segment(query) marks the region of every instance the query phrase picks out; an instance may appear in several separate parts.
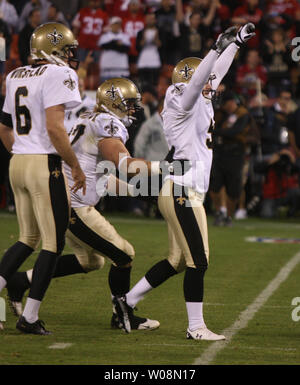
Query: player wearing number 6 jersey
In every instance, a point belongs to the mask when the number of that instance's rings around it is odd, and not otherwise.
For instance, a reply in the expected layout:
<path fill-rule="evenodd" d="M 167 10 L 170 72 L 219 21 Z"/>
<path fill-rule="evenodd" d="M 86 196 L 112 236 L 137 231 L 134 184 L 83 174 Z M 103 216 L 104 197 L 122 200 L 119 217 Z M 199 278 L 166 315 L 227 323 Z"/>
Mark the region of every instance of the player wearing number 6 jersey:
<path fill-rule="evenodd" d="M 82 188 L 85 192 L 85 176 L 70 143 L 63 123 L 65 111 L 75 107 L 82 101 L 79 94 L 77 76 L 74 70 L 70 67 L 78 62 L 75 56 L 78 43 L 70 30 L 61 23 L 49 23 L 40 26 L 33 32 L 30 43 L 34 64 L 16 69 L 6 77 L 6 96 L 1 117 L 0 136 L 8 151 L 13 153 L 10 165 L 10 180 L 15 198 L 20 233 L 18 242 L 8 249 L 0 262 L 0 291 L 5 287 L 8 280 L 24 261 L 36 248 L 42 238 L 42 249 L 34 266 L 32 283 L 23 314 L 18 320 L 17 328 L 24 333 L 41 334 L 49 334 L 38 317 L 38 311 L 53 274 L 57 258 L 63 249 L 65 234 L 69 220 L 69 194 L 62 167 L 62 159 L 70 166 L 74 182 L 72 188 L 74 192 Z"/>
<path fill-rule="evenodd" d="M 203 318 L 203 310 L 204 275 L 208 265 L 208 241 L 206 216 L 203 204 L 204 196 L 208 189 L 212 159 L 211 140 L 211 134 L 214 124 L 214 114 L 211 97 L 229 68 L 240 45 L 254 35 L 252 26 L 248 32 L 248 25 L 244 25 L 237 33 L 234 26 L 220 35 L 213 47 L 202 61 L 198 58 L 189 58 L 181 60 L 175 67 L 172 78 L 173 84 L 167 90 L 164 107 L 162 114 L 164 131 L 170 150 L 167 161 L 188 162 L 191 167 L 180 175 L 169 175 L 165 177 L 158 201 L 159 208 L 168 224 L 170 253 L 168 259 L 163 260 L 152 267 L 146 274 L 124 297 L 119 299 L 120 305 L 117 309 L 121 316 L 134 307 L 145 294 L 162 283 L 174 274 L 185 271 L 184 284 L 184 294 L 188 317 L 187 338 L 199 340 L 220 340 L 226 337 L 212 332 L 207 328 Z"/>
<path fill-rule="evenodd" d="M 104 82 L 97 90 L 97 103 L 93 112 L 86 112 L 80 115 L 69 134 L 70 141 L 86 177 L 87 190 L 84 196 L 81 191 L 71 191 L 71 217 L 66 236 L 67 243 L 71 248 L 74 254 L 62 255 L 58 260 L 54 273 L 54 277 L 64 276 L 79 273 L 86 273 L 101 268 L 106 257 L 111 263 L 108 280 L 112 296 L 124 295 L 130 289 L 131 264 L 135 254 L 132 245 L 118 234 L 116 230 L 95 207 L 99 200 L 106 192 L 112 166 L 124 170 L 126 162 L 134 162 L 135 158 L 130 158 L 125 146 L 128 136 L 128 132 L 122 120 L 126 119 L 129 124 L 132 115 L 139 107 L 140 95 L 137 88 L 131 80 L 123 78 L 114 78 Z M 18 314 L 22 306 L 21 302 L 25 291 L 30 287 L 31 275 L 30 271 L 26 273 L 17 272 L 7 284 L 9 301 L 14 313 Z M 131 329 L 140 330 L 151 330 L 160 326 L 158 321 L 136 316 L 132 310 L 127 318 Z M 111 321 L 111 326 L 115 328 L 126 328 L 119 321 L 116 313 L 114 312 Z M 70 167 L 65 164 L 64 168 L 70 187 L 74 183 Z M 141 161 L 147 170 L 152 168 L 153 164 Z M 128 187 L 124 182 L 124 195 Z M 120 163 L 120 155 L 125 156 Z M 114 192 L 118 193 L 118 183 Z"/>

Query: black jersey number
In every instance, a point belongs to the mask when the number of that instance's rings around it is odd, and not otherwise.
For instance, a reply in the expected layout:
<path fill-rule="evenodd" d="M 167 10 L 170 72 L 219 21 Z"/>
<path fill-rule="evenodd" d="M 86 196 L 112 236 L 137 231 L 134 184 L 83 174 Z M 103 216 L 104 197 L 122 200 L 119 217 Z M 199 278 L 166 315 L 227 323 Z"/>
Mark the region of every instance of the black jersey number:
<path fill-rule="evenodd" d="M 28 91 L 27 87 L 23 86 L 24 87 L 20 87 L 16 90 L 15 97 L 15 102 L 16 124 L 16 129 L 18 134 L 21 135 L 28 135 L 28 134 L 32 127 L 31 122 L 31 117 L 29 109 L 24 105 L 20 105 L 20 96 L 25 97 L 29 96 L 28 95 Z"/>
<path fill-rule="evenodd" d="M 73 135 L 74 137 L 71 143 L 71 145 L 74 145 L 78 140 L 84 133 L 86 126 L 82 124 L 78 124 L 71 132 L 70 135 Z"/>
<path fill-rule="evenodd" d="M 211 120 L 210 126 L 208 130 L 208 135 L 209 133 L 211 137 L 206 139 L 206 144 L 209 149 L 212 149 L 213 147 L 213 143 L 212 138 L 211 138 L 213 133 L 214 127 L 213 121 Z"/>

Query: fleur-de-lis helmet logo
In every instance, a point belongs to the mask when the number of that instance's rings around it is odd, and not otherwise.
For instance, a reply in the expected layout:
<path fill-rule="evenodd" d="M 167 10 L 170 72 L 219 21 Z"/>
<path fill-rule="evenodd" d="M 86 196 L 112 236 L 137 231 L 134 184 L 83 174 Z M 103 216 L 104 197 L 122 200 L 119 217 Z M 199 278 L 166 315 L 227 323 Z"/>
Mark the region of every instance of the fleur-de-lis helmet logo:
<path fill-rule="evenodd" d="M 194 68 L 188 66 L 188 64 L 185 64 L 184 68 L 179 71 L 180 75 L 181 73 L 183 77 L 186 81 L 187 80 L 191 77 L 195 70 L 194 69 Z"/>
<path fill-rule="evenodd" d="M 118 93 L 117 89 L 113 86 L 115 85 L 112 85 L 111 89 L 107 90 L 106 93 L 106 94 L 110 99 L 115 100 L 116 100 Z"/>
<path fill-rule="evenodd" d="M 63 37 L 62 33 L 58 32 L 57 31 L 55 27 L 54 30 L 52 33 L 48 33 L 47 36 L 48 39 L 50 39 L 51 44 L 55 45 L 55 46 L 60 43 L 60 42 L 63 38 Z"/>

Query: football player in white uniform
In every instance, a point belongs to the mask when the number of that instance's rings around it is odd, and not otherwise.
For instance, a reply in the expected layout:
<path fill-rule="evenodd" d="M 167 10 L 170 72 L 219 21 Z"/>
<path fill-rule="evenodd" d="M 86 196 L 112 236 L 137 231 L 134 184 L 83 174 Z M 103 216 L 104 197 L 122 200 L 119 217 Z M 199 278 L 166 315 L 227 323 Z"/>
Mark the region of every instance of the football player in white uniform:
<path fill-rule="evenodd" d="M 116 78 L 105 81 L 98 89 L 96 96 L 97 103 L 94 112 L 85 112 L 79 118 L 70 133 L 70 141 L 86 177 L 87 188 L 85 196 L 81 191 L 71 191 L 71 217 L 66 236 L 67 242 L 75 254 L 62 255 L 58 260 L 53 276 L 56 277 L 87 272 L 101 268 L 104 264 L 103 256 L 112 262 L 109 274 L 109 283 L 111 291 L 113 297 L 123 295 L 129 291 L 130 283 L 131 263 L 135 253 L 131 244 L 119 235 L 115 229 L 94 207 L 105 193 L 108 185 L 112 163 L 102 163 L 102 169 L 97 170 L 97 165 L 101 165 L 101 161 L 112 161 L 116 166 L 125 170 L 125 160 L 129 163 L 137 160 L 130 157 L 125 147 L 128 136 L 128 132 L 121 119 L 129 121 L 132 115 L 139 107 L 140 94 L 132 81 L 122 78 Z M 23 293 L 30 287 L 31 271 L 23 273 L 19 272 L 12 277 L 7 286 L 10 303 L 16 315 L 21 311 Z M 151 330 L 160 326 L 158 321 L 136 316 L 132 310 L 129 314 L 130 329 L 143 330 Z M 70 166 L 64 166 L 69 185 L 74 185 Z M 146 162 L 148 172 L 158 170 L 158 162 Z M 114 313 L 111 322 L 112 327 L 119 328 L 119 321 L 116 313 Z M 120 155 L 124 156 L 120 163 Z M 127 189 L 128 185 L 124 185 Z"/>
<path fill-rule="evenodd" d="M 62 168 L 62 158 L 71 169 L 74 183 L 71 187 L 74 193 L 82 187 L 85 192 L 85 176 L 70 143 L 63 123 L 65 111 L 78 105 L 81 101 L 78 89 L 77 74 L 70 66 L 76 64 L 75 51 L 78 44 L 72 32 L 60 23 L 49 23 L 40 26 L 33 32 L 30 43 L 34 64 L 16 69 L 9 73 L 6 79 L 6 96 L 1 117 L 0 136 L 8 151 L 13 153 L 10 163 L 10 180 L 14 194 L 20 231 L 19 240 L 5 252 L 0 264 L 0 291 L 4 288 L 10 277 L 36 248 L 42 238 L 42 249 L 34 266 L 32 283 L 23 314 L 17 322 L 17 328 L 24 333 L 41 334 L 49 334 L 37 316 L 43 298 L 50 282 L 57 258 L 63 249 L 65 234 L 69 220 L 69 194 Z"/>
<path fill-rule="evenodd" d="M 225 339 L 224 335 L 219 335 L 212 332 L 206 327 L 203 316 L 203 303 L 204 275 L 208 265 L 209 252 L 206 215 L 203 205 L 204 196 L 209 186 L 210 172 L 212 159 L 211 140 L 211 135 L 214 125 L 214 113 L 210 95 L 214 93 L 230 66 L 240 46 L 254 35 L 254 25 L 247 24 L 240 29 L 236 36 L 236 28 L 231 28 L 220 35 L 214 46 L 202 61 L 196 58 L 188 58 L 181 61 L 176 65 L 173 74 L 173 84 L 167 89 L 164 107 L 162 114 L 164 132 L 171 151 L 166 159 L 175 163 L 184 165 L 180 174 L 178 166 L 176 173 L 165 177 L 158 201 L 160 211 L 168 223 L 170 253 L 168 259 L 163 260 L 153 266 L 139 282 L 122 298 L 118 298 L 117 310 L 120 317 L 127 317 L 126 313 L 132 309 L 145 294 L 162 283 L 174 274 L 185 271 L 184 284 L 184 294 L 188 317 L 187 339 L 200 340 L 218 340 Z M 187 163 L 188 168 L 184 168 Z"/>

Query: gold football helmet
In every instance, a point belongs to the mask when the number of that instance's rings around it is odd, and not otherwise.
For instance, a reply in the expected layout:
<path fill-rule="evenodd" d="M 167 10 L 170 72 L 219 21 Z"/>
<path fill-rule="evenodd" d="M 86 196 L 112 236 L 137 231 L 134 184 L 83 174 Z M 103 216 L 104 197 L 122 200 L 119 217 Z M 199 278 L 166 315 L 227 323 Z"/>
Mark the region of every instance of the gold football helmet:
<path fill-rule="evenodd" d="M 36 28 L 31 36 L 30 43 L 30 49 L 31 55 L 34 60 L 45 60 L 45 59 L 51 63 L 61 65 L 66 65 L 66 60 L 72 69 L 78 69 L 79 62 L 76 57 L 76 52 L 78 45 L 78 43 L 70 29 L 64 25 L 59 23 L 51 22 L 40 25 Z M 73 61 L 75 65 L 72 65 Z"/>
<path fill-rule="evenodd" d="M 172 76 L 172 84 L 181 83 L 189 83 L 189 82 L 200 63 L 201 63 L 202 59 L 195 57 L 190 57 L 183 59 L 179 62 L 178 62 L 173 71 Z M 216 91 L 211 88 L 208 90 L 203 90 L 202 92 L 203 96 L 207 99 L 212 100 L 216 98 Z M 217 77 L 212 73 L 208 79 L 208 84 L 212 85 L 212 81 Z"/>
<path fill-rule="evenodd" d="M 124 78 L 113 78 L 103 82 L 98 88 L 96 94 L 96 107 L 97 111 L 107 112 L 111 113 L 121 119 L 127 117 L 131 117 L 136 112 L 142 108 L 138 105 L 141 99 L 141 96 L 135 84 L 131 80 Z"/>
<path fill-rule="evenodd" d="M 173 84 L 178 83 L 188 83 L 190 80 L 196 69 L 202 60 L 202 59 L 195 57 L 188 57 L 178 62 L 173 71 L 172 76 L 172 82 Z"/>

